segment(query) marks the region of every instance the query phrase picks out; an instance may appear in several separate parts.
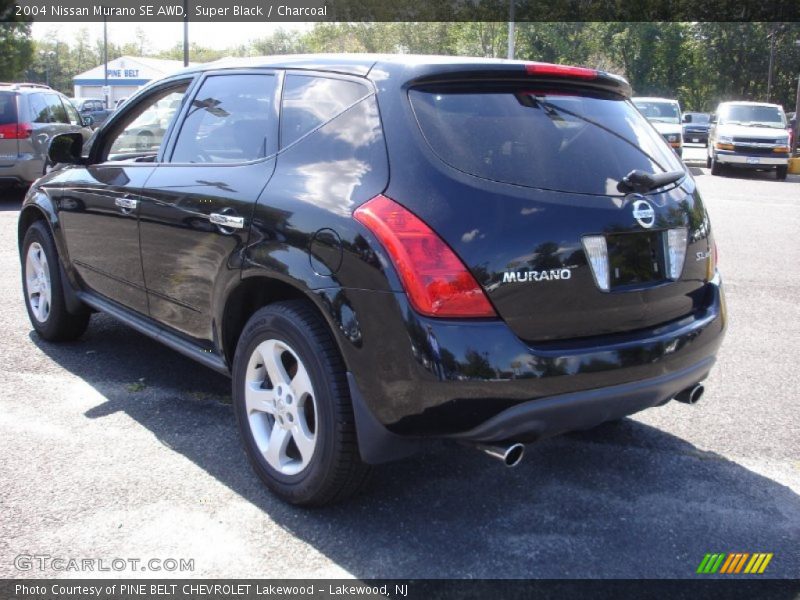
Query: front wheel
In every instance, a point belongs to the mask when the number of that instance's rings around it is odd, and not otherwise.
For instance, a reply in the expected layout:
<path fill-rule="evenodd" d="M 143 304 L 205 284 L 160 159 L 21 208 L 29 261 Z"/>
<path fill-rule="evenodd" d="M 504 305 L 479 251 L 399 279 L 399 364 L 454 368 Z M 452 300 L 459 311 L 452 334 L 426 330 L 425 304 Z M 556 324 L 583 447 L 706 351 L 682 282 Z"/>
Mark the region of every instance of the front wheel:
<path fill-rule="evenodd" d="M 343 500 L 358 491 L 366 480 L 369 469 L 360 459 L 345 368 L 325 323 L 306 301 L 288 301 L 273 304 L 259 310 L 248 321 L 237 345 L 233 369 L 233 398 L 235 414 L 248 458 L 256 473 L 272 492 L 284 500 L 296 505 L 319 506 Z"/>
<path fill-rule="evenodd" d="M 718 161 L 712 155 L 710 159 L 710 167 L 712 175 L 722 175 L 722 167 Z"/>
<path fill-rule="evenodd" d="M 90 314 L 88 310 L 75 314 L 69 312 L 66 305 L 61 279 L 57 250 L 48 227 L 41 220 L 29 227 L 25 234 L 22 247 L 22 281 L 27 310 L 31 324 L 40 336 L 49 341 L 67 341 L 76 339 L 84 333 L 88 325 Z"/>
<path fill-rule="evenodd" d="M 787 179 L 788 171 L 788 166 L 778 166 L 776 169 L 776 179 L 781 181 Z"/>

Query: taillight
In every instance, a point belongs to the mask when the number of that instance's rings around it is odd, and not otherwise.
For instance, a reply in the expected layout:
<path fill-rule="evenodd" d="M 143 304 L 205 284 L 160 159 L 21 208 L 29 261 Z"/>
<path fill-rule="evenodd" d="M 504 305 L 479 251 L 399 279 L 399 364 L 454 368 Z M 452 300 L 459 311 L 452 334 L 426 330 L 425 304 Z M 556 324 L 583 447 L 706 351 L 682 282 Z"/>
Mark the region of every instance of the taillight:
<path fill-rule="evenodd" d="M 713 279 L 716 273 L 718 266 L 718 259 L 719 261 L 717 246 L 716 241 L 713 241 L 711 246 L 707 263 L 707 280 Z"/>
<path fill-rule="evenodd" d="M 8 124 L 0 125 L 0 139 L 25 139 L 31 136 L 32 130 L 32 125 L 28 123 L 12 123 Z"/>
<path fill-rule="evenodd" d="M 414 214 L 392 200 L 382 195 L 378 195 L 354 211 L 354 218 L 366 226 L 380 241 L 390 256 L 397 270 L 410 301 L 417 312 L 430 317 L 496 317 L 495 311 L 477 282 L 460 260 L 435 232 Z"/>
<path fill-rule="evenodd" d="M 530 63 L 525 65 L 526 72 L 530 75 L 551 76 L 566 77 L 584 79 L 596 79 L 598 76 L 598 71 L 589 68 L 556 64 L 542 63 Z"/>

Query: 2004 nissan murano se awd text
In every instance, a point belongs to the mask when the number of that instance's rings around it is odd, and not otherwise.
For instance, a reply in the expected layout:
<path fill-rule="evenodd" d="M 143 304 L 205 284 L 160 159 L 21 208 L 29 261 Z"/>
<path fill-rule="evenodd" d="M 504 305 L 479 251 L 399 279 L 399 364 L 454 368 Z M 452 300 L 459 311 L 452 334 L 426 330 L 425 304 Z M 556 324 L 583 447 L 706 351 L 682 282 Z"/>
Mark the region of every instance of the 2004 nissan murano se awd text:
<path fill-rule="evenodd" d="M 70 340 L 84 333 L 92 312 L 101 311 L 232 378 L 234 409 L 246 451 L 257 474 L 276 495 L 295 504 L 319 505 L 343 499 L 361 487 L 370 465 L 408 456 L 426 439 L 445 438 L 477 445 L 511 465 L 520 460 L 525 443 L 574 429 L 583 429 L 673 400 L 697 401 L 725 331 L 725 307 L 708 216 L 692 178 L 674 152 L 630 102 L 630 85 L 620 77 L 581 67 L 498 60 L 403 56 L 325 55 L 221 61 L 192 68 L 148 85 L 109 118 L 85 145 L 76 133 L 55 137 L 49 159 L 62 166 L 33 184 L 20 211 L 19 234 L 25 301 L 33 327 L 45 340 Z"/>

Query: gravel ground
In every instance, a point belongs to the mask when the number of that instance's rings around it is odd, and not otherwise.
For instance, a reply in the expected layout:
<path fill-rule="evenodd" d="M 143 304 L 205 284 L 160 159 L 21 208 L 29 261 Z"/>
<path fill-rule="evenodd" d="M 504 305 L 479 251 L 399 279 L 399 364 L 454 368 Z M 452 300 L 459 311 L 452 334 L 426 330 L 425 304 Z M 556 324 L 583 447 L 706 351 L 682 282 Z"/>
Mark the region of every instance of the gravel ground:
<path fill-rule="evenodd" d="M 531 445 L 523 463 L 511 471 L 477 452 L 440 443 L 412 459 L 377 468 L 366 493 L 345 505 L 314 511 L 294 509 L 272 498 L 252 474 L 241 450 L 229 401 L 229 381 L 103 316 L 95 316 L 84 339 L 59 346 L 40 341 L 32 332 L 22 302 L 16 241 L 19 196 L 0 195 L 0 322 L 4 335 L 0 371 L 0 577 L 77 577 L 95 574 L 16 569 L 15 556 L 26 554 L 70 558 L 194 559 L 194 571 L 172 575 L 215 577 L 691 577 L 706 552 L 774 552 L 766 575 L 797 578 L 800 571 L 800 467 L 797 369 L 800 329 L 800 242 L 800 176 L 778 183 L 771 173 L 712 178 L 705 169 L 693 169 L 710 211 L 718 243 L 731 318 L 728 334 L 702 403 L 694 407 L 673 403 L 611 425 Z M 110 575 L 160 576 L 166 573 L 130 570 Z M 702 160 L 702 149 L 687 150 L 687 162 Z"/>

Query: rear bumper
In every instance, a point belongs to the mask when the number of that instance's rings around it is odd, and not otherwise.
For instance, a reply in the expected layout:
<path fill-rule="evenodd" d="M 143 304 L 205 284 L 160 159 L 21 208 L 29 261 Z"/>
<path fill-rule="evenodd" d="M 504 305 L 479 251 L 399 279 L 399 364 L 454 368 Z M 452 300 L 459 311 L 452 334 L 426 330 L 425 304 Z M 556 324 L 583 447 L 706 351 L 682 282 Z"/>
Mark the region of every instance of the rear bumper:
<path fill-rule="evenodd" d="M 502 321 L 450 321 L 422 318 L 411 310 L 402 294 L 347 290 L 347 295 L 358 318 L 358 332 L 344 328 L 350 342 L 339 337 L 348 369 L 361 451 L 366 462 L 383 462 L 406 454 L 423 438 L 445 438 L 469 441 L 531 440 L 589 427 L 664 403 L 708 375 L 724 335 L 726 317 L 721 283 L 718 278 L 707 285 L 705 309 L 688 317 L 645 331 L 532 347 L 516 337 Z"/>
<path fill-rule="evenodd" d="M 590 428 L 607 421 L 621 418 L 648 408 L 661 405 L 674 398 L 677 393 L 694 385 L 707 377 L 715 361 L 714 357 L 710 356 L 684 369 L 655 378 L 618 385 L 529 401 L 506 410 L 471 430 L 449 436 L 456 439 L 474 442 L 525 441 L 536 440 L 571 431 Z"/>

